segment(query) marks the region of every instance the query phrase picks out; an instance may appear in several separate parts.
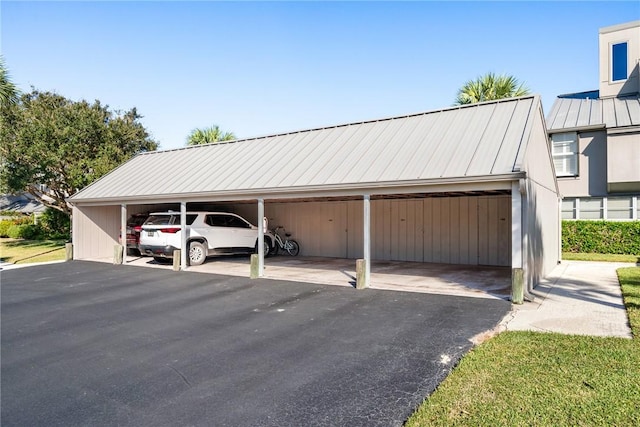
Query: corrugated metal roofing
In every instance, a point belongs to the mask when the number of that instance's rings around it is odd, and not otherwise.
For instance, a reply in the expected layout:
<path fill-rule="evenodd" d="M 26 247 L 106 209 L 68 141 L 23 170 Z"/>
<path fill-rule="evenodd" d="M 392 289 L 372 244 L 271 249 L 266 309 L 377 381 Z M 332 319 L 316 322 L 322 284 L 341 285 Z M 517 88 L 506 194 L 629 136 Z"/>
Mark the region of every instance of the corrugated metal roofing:
<path fill-rule="evenodd" d="M 640 125 L 640 96 L 631 96 L 633 97 L 615 98 L 591 99 L 557 98 L 546 120 L 549 131 L 556 131 L 566 129 L 578 129 L 584 127 L 600 126 L 608 128 L 615 128 Z"/>
<path fill-rule="evenodd" d="M 234 193 L 262 191 L 263 197 L 286 190 L 379 187 L 385 183 L 424 184 L 430 180 L 511 174 L 518 171 L 514 170 L 518 154 L 528 142 L 528 124 L 541 104 L 537 95 L 507 100 L 458 107 L 412 115 L 221 143 L 139 154 L 71 198 L 72 202 L 143 198 Z"/>

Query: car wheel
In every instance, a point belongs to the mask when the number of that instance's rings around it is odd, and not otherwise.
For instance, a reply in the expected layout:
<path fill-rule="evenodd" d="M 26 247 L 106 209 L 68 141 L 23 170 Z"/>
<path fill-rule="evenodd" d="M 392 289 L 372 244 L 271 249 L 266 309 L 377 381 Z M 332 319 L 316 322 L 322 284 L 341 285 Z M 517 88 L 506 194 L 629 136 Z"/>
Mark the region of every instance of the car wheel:
<path fill-rule="evenodd" d="M 200 265 L 205 262 L 206 256 L 206 250 L 205 246 L 200 242 L 194 241 L 189 243 L 189 248 L 188 259 L 190 265 Z"/>

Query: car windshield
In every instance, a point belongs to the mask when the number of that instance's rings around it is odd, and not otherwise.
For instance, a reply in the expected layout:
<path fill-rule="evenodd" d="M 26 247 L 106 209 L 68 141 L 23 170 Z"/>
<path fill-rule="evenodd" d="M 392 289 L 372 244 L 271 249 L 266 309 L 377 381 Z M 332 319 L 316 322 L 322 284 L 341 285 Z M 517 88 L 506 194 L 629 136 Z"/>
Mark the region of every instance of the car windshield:
<path fill-rule="evenodd" d="M 180 214 L 168 214 L 166 215 L 150 215 L 144 223 L 144 225 L 180 225 Z M 198 215 L 193 214 L 188 214 L 186 219 L 187 225 L 192 225 Z"/>

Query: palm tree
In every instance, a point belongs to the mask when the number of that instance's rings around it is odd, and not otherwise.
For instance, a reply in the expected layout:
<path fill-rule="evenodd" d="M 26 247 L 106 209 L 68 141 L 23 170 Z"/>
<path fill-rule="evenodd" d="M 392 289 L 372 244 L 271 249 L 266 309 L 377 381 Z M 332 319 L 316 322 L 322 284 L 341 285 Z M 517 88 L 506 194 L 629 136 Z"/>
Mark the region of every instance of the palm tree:
<path fill-rule="evenodd" d="M 224 132 L 216 125 L 206 128 L 198 128 L 191 131 L 187 138 L 187 145 L 198 145 L 223 141 L 227 141 L 236 139 L 236 136 L 231 132 Z"/>
<path fill-rule="evenodd" d="M 496 75 L 490 72 L 483 76 L 478 77 L 477 79 L 468 81 L 459 89 L 455 103 L 456 105 L 469 104 L 487 101 L 528 95 L 530 92 L 528 88 L 524 86 L 524 83 L 519 83 L 515 77 L 507 75 Z"/>
<path fill-rule="evenodd" d="M 15 105 L 18 101 L 19 92 L 14 83 L 10 81 L 8 70 L 7 70 L 5 65 L 4 58 L 0 57 L 0 105 L 2 106 Z"/>

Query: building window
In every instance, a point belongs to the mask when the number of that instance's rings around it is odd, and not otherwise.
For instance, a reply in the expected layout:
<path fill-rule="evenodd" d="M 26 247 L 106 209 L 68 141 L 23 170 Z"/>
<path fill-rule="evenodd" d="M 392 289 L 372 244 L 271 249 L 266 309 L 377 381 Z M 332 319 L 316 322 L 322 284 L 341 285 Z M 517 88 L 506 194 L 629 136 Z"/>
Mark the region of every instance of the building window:
<path fill-rule="evenodd" d="M 559 134 L 551 134 L 553 158 L 557 176 L 578 176 L 578 152 L 577 133 L 557 133 Z"/>
<path fill-rule="evenodd" d="M 614 197 L 571 198 L 562 199 L 561 212 L 563 220 L 609 220 L 613 221 L 636 220 L 640 220 L 640 197 L 636 196 L 618 196 Z"/>
<path fill-rule="evenodd" d="M 604 219 L 603 198 L 581 198 L 579 204 L 579 215 L 580 219 Z"/>
<path fill-rule="evenodd" d="M 627 42 L 612 45 L 612 81 L 616 81 L 623 80 L 627 79 L 627 69 L 628 65 L 627 60 Z"/>
<path fill-rule="evenodd" d="M 569 198 L 567 199 L 563 199 L 562 202 L 562 219 L 577 219 L 576 210 L 576 199 Z"/>
<path fill-rule="evenodd" d="M 607 219 L 633 219 L 633 202 L 632 197 L 611 197 L 607 199 Z"/>

